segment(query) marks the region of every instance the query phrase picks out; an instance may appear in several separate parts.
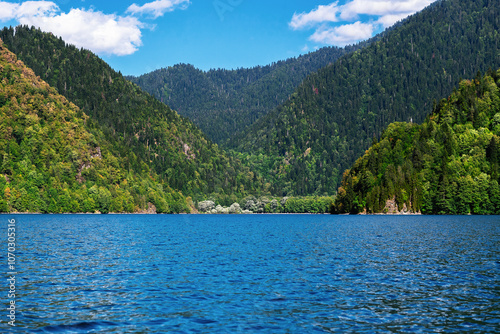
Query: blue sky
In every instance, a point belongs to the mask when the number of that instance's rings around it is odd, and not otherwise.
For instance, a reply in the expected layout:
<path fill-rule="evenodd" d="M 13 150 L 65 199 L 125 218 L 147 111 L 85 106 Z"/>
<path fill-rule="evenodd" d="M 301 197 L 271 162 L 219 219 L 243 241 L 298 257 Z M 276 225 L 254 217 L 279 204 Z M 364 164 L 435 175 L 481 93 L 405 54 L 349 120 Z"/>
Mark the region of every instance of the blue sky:
<path fill-rule="evenodd" d="M 300 55 L 328 45 L 345 46 L 371 37 L 398 21 L 426 7 L 435 0 L 307 0 L 154 0 L 150 1 L 130 0 L 103 0 L 0 1 L 0 26 L 14 26 L 20 24 L 34 25 L 61 37 L 68 42 L 91 50 L 99 55 L 113 67 L 125 74 L 139 75 L 159 68 L 171 66 L 178 63 L 189 63 L 201 69 L 252 67 Z"/>

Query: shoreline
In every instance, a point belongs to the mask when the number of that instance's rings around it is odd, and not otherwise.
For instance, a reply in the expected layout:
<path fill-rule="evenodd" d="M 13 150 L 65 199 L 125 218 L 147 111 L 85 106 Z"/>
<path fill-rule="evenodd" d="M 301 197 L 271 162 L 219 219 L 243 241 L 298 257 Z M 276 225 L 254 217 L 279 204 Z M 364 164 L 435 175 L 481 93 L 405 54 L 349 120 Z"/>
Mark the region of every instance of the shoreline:
<path fill-rule="evenodd" d="M 189 215 L 197 215 L 202 216 L 206 215 L 213 216 L 229 216 L 252 215 L 335 215 L 337 214 L 321 213 L 226 213 L 218 213 L 214 214 L 210 213 L 140 213 L 142 212 L 134 213 L 109 213 L 105 214 L 101 213 L 46 213 L 32 212 L 34 213 L 26 212 L 14 212 L 10 213 L 0 213 L 0 215 L 97 215 L 102 216 L 111 215 Z"/>

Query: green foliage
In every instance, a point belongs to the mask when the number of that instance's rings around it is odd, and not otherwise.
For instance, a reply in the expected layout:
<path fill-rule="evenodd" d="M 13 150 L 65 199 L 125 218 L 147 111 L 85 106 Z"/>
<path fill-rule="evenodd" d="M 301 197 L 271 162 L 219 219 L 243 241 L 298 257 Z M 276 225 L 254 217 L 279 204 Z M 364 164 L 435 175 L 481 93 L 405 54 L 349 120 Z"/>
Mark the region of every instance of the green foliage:
<path fill-rule="evenodd" d="M 497 114 L 500 107 L 500 70 L 483 77 L 478 76 L 475 80 L 460 82 L 459 88 L 447 99 L 443 99 L 422 125 L 403 123 L 392 123 L 382 136 L 381 140 L 370 148 L 344 175 L 336 200 L 336 210 L 341 213 L 349 212 L 357 213 L 365 210 L 370 213 L 384 212 L 387 201 L 394 199 L 400 209 L 405 206 L 410 211 L 431 214 L 498 214 L 500 210 L 500 197 L 498 165 L 499 159 L 500 139 L 495 131 Z"/>
<path fill-rule="evenodd" d="M 242 197 L 249 193 L 259 193 L 263 181 L 237 160 L 225 154 L 217 145 L 213 143 L 192 123 L 130 82 L 91 52 L 68 45 L 64 41 L 37 29 L 20 26 L 16 28 L 6 28 L 0 31 L 0 37 L 9 48 L 39 76 L 81 109 L 78 113 L 90 116 L 86 121 L 87 129 L 96 137 L 95 142 L 108 142 L 111 153 L 125 164 L 126 169 L 140 174 L 149 167 L 167 184 L 174 189 L 187 195 L 206 194 L 237 194 Z M 118 172 L 115 164 L 106 176 L 116 181 L 122 177 Z M 53 166 L 64 177 L 67 166 Z M 65 157 L 71 158 L 73 152 L 69 151 L 63 153 Z M 7 67 L 6 78 L 10 78 L 11 72 Z M 94 175 L 95 171 L 89 169 L 89 175 Z M 163 208 L 164 204 L 160 201 L 159 206 Z"/>
<path fill-rule="evenodd" d="M 353 51 L 361 46 L 342 49 L 332 47 L 324 48 L 309 54 L 264 66 L 258 66 L 253 68 L 232 70 L 219 69 L 206 72 L 196 69 L 191 65 L 181 64 L 159 70 L 137 77 L 126 77 L 146 91 L 190 119 L 204 131 L 210 139 L 219 144 L 231 147 L 233 138 L 253 123 L 279 105 L 284 103 L 307 75 L 335 61 L 343 55 Z"/>
<path fill-rule="evenodd" d="M 173 105 L 209 130 L 212 138 L 235 149 L 229 156 L 212 142 L 193 124 L 116 72 L 91 52 L 68 45 L 61 39 L 29 27 L 6 28 L 0 31 L 0 39 L 54 89 L 38 79 L 2 47 L 0 103 L 0 163 L 0 209 L 7 211 L 72 212 L 136 212 L 155 208 L 159 212 L 190 212 L 189 195 L 195 203 L 208 196 L 227 206 L 247 196 L 293 196 L 289 203 L 266 202 L 260 209 L 264 212 L 324 211 L 327 205 L 317 206 L 319 196 L 327 196 L 337 191 L 343 171 L 372 144 L 377 143 L 366 152 L 368 157 L 345 174 L 341 184 L 337 210 L 352 213 L 382 211 L 390 198 L 397 205 L 428 213 L 484 213 L 497 211 L 499 165 L 500 111 L 496 72 L 484 79 L 479 76 L 472 82 L 461 82 L 458 91 L 449 99 L 430 105 L 430 101 L 449 95 L 461 77 L 473 77 L 477 71 L 500 66 L 498 2 L 484 0 L 476 1 L 442 0 L 368 42 L 343 50 L 333 48 L 275 64 L 246 70 L 201 72 L 189 66 L 181 65 L 135 79 L 161 100 Z M 432 107 L 435 113 L 420 127 L 411 122 L 422 122 Z M 327 62 L 331 64 L 306 77 Z"/>
<path fill-rule="evenodd" d="M 379 139 L 386 125 L 396 121 L 421 123 L 432 108 L 432 101 L 449 95 L 462 77 L 474 77 L 479 69 L 485 73 L 489 67 L 496 68 L 500 66 L 500 56 L 498 52 L 500 5 L 498 1 L 447 0 L 436 2 L 425 10 L 409 18 L 382 34 L 378 40 L 359 50 L 344 56 L 332 64 L 307 77 L 287 102 L 257 121 L 238 141 L 238 150 L 253 155 L 274 157 L 275 164 L 263 175 L 272 182 L 272 191 L 276 193 L 289 193 L 295 195 L 334 193 L 338 187 L 343 171 L 354 163 L 372 143 L 374 137 Z M 476 104 L 477 109 L 460 116 L 474 121 L 475 127 L 486 127 L 489 120 L 485 104 Z M 498 116 L 494 121 L 498 127 L 493 130 L 499 135 L 500 128 Z M 446 148 L 450 154 L 457 143 L 450 143 Z M 463 104 L 471 104 L 469 100 L 463 100 Z"/>
<path fill-rule="evenodd" d="M 111 144 L 101 140 L 104 136 L 96 127 L 91 134 L 86 123 L 90 120 L 76 106 L 60 95 L 46 83 L 37 78 L 33 72 L 18 61 L 15 55 L 8 51 L 0 40 L 0 94 L 6 102 L 0 109 L 0 212 L 39 212 L 43 213 L 112 212 L 139 212 L 149 208 L 149 202 L 157 206 L 157 211 L 166 213 L 177 212 L 189 212 L 185 198 L 180 194 L 162 183 L 158 176 L 146 166 L 142 166 L 142 170 L 135 173 L 129 171 L 127 157 L 113 156 Z M 147 191 L 149 199 L 144 195 Z"/>
<path fill-rule="evenodd" d="M 283 209 L 283 213 L 311 213 L 315 214 L 322 213 L 328 213 L 332 212 L 333 199 L 329 197 L 294 197 L 287 199 Z"/>
<path fill-rule="evenodd" d="M 307 213 L 317 214 L 332 213 L 334 200 L 332 197 L 319 197 L 315 196 L 299 197 L 270 198 L 266 197 L 257 198 L 253 196 L 249 196 L 240 201 L 240 206 L 244 209 L 256 213 L 294 213 L 292 214 Z"/>

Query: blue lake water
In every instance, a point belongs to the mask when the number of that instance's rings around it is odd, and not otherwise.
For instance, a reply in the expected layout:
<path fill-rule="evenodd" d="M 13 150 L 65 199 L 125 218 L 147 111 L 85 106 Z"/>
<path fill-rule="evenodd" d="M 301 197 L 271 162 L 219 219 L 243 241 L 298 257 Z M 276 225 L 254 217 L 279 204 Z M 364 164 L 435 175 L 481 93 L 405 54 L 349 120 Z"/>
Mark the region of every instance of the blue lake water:
<path fill-rule="evenodd" d="M 339 332 L 362 333 L 500 332 L 500 217 L 272 215 L 227 216 L 99 215 L 0 215 L 0 267 L 7 276 L 7 220 L 14 217 L 17 221 L 16 332 L 23 333 L 333 333 Z M 6 330 L 7 282 L 2 289 L 1 333 Z"/>

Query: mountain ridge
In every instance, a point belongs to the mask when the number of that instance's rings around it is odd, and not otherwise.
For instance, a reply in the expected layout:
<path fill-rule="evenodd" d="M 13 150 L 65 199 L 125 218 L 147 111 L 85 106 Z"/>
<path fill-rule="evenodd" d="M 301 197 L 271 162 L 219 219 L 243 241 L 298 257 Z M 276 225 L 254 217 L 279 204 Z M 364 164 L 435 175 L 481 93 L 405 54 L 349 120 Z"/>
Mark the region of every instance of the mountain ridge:
<path fill-rule="evenodd" d="M 129 156 L 132 151 L 139 160 L 135 163 L 131 160 L 131 168 L 140 172 L 142 163 L 150 167 L 174 189 L 191 196 L 206 196 L 215 195 L 243 197 L 248 194 L 259 193 L 262 187 L 262 181 L 239 161 L 229 156 L 215 144 L 210 141 L 191 121 L 183 117 L 130 82 L 91 52 L 68 45 L 61 39 L 37 29 L 19 26 L 15 28 L 6 28 L 0 31 L 0 36 L 6 45 L 38 75 L 79 107 L 85 113 L 90 116 L 90 128 L 102 129 L 108 141 L 112 143 L 117 155 Z"/>
<path fill-rule="evenodd" d="M 367 149 L 374 139 L 379 137 L 386 126 L 395 121 L 409 121 L 422 122 L 432 107 L 433 101 L 449 95 L 461 77 L 473 77 L 479 69 L 483 72 L 500 66 L 499 42 L 500 8 L 499 3 L 486 0 L 474 1 L 442 0 L 435 3 L 400 23 L 374 43 L 341 58 L 336 62 L 308 76 L 292 95 L 291 99 L 257 121 L 238 139 L 237 151 L 249 153 L 239 157 L 260 163 L 259 154 L 273 159 L 267 159 L 267 167 L 260 172 L 275 185 L 275 192 L 294 195 L 336 193 L 342 173 Z"/>
<path fill-rule="evenodd" d="M 500 70 L 469 80 L 463 80 L 451 95 L 437 104 L 432 112 L 421 125 L 406 123 L 392 123 L 385 131 L 380 141 L 369 148 L 344 175 L 336 202 L 336 208 L 339 213 L 421 212 L 427 214 L 500 214 L 500 206 L 499 168 L 500 160 Z"/>
<path fill-rule="evenodd" d="M 109 144 L 104 139 L 104 134 L 99 131 L 89 132 L 87 124 L 89 117 L 80 111 L 78 107 L 59 94 L 6 48 L 0 38 L 0 195 L 0 212 L 39 212 L 43 213 L 116 212 L 140 212 L 151 211 L 160 213 L 189 212 L 188 203 L 182 194 L 174 191 L 164 183 L 146 166 L 142 165 L 142 171 L 133 173 L 126 166 L 126 159 L 113 154 Z"/>
<path fill-rule="evenodd" d="M 214 69 L 207 71 L 200 70 L 189 64 L 178 64 L 135 77 L 127 75 L 127 79 L 137 84 L 159 100 L 190 119 L 196 124 L 215 142 L 224 146 L 232 147 L 232 136 L 236 133 L 240 132 L 274 108 L 285 101 L 293 91 L 308 74 L 335 61 L 341 56 L 360 47 L 360 46 L 343 48 L 327 47 L 307 54 L 266 65 L 249 68 L 239 68 L 234 70 Z"/>

